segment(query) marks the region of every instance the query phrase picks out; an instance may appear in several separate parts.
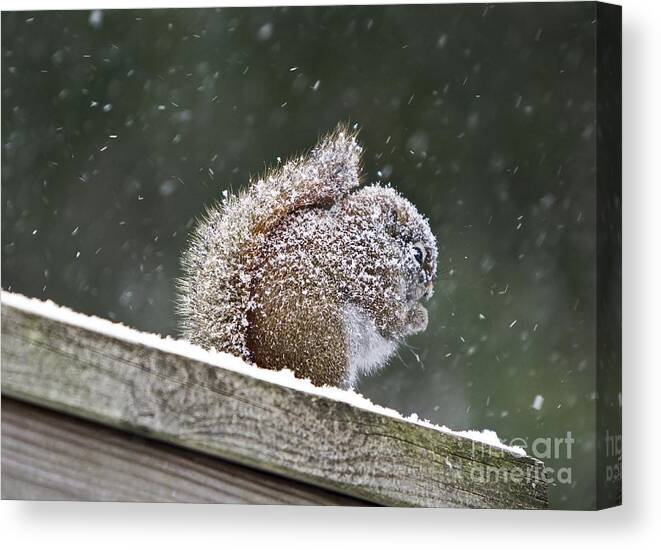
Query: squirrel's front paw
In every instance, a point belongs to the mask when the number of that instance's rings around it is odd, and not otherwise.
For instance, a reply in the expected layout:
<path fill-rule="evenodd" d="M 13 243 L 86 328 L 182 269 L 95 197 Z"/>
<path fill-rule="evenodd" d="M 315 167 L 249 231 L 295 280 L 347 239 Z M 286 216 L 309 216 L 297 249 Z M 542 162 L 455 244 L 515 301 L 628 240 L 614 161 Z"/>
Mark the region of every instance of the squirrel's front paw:
<path fill-rule="evenodd" d="M 428 313 L 425 307 L 418 302 L 414 302 L 410 308 L 407 315 L 407 320 L 405 329 L 407 335 L 424 331 L 426 329 L 428 322 Z"/>

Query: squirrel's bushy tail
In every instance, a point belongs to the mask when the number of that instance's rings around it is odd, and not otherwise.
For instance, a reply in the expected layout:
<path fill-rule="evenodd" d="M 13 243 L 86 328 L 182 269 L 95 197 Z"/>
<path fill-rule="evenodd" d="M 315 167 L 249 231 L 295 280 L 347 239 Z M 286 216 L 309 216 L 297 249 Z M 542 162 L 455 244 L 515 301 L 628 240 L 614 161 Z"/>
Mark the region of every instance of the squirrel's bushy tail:
<path fill-rule="evenodd" d="M 184 336 L 201 346 L 238 355 L 247 360 L 251 359 L 246 343 L 248 324 L 247 314 L 251 307 L 251 283 L 253 275 L 249 261 L 268 232 L 290 214 L 303 208 L 331 205 L 359 184 L 360 159 L 361 149 L 356 140 L 355 133 L 344 127 L 338 127 L 334 132 L 324 137 L 308 154 L 289 161 L 282 166 L 271 171 L 236 196 L 230 195 L 218 205 L 210 208 L 195 229 L 182 259 L 183 276 L 179 281 L 178 311 Z"/>

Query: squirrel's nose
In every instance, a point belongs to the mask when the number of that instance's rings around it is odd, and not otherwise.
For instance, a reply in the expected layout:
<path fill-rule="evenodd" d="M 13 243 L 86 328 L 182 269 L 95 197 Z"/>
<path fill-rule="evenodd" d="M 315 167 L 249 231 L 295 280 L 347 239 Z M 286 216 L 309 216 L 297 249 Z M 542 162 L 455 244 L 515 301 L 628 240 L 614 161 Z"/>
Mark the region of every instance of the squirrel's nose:
<path fill-rule="evenodd" d="M 429 283 L 416 285 L 410 288 L 407 293 L 407 300 L 417 301 L 423 299 L 427 299 L 431 297 L 433 293 L 433 285 L 430 281 Z"/>
<path fill-rule="evenodd" d="M 430 282 L 426 285 L 424 296 L 425 299 L 428 299 L 432 297 L 433 293 L 433 284 L 434 283 Z"/>

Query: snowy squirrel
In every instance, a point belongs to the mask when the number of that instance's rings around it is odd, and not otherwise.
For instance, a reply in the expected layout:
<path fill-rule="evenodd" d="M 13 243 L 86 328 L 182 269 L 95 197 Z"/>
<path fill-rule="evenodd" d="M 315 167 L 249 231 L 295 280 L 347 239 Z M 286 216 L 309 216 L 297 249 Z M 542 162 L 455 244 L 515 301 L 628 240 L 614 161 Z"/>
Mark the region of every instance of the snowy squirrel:
<path fill-rule="evenodd" d="M 418 213 L 415 206 L 392 189 L 378 184 L 360 187 L 360 148 L 352 131 L 343 126 L 325 137 L 307 154 L 270 171 L 238 195 L 226 195 L 222 203 L 210 209 L 194 231 L 182 261 L 184 275 L 179 282 L 179 312 L 184 336 L 205 348 L 231 353 L 266 369 L 291 369 L 297 377 L 308 378 L 316 385 L 326 384 L 346 388 L 353 387 L 359 374 L 369 373 L 383 366 L 404 337 L 425 330 L 429 318 L 419 300 L 430 297 L 436 273 L 437 245 L 427 220 Z"/>

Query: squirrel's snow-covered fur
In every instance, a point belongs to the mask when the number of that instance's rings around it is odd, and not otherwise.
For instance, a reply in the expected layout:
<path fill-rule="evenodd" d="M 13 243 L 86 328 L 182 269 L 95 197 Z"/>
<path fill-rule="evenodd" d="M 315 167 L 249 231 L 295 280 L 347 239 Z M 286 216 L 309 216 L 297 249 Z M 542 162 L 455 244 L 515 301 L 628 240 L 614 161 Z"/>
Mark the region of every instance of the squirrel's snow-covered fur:
<path fill-rule="evenodd" d="M 184 273 L 179 285 L 179 309 L 184 335 L 198 345 L 234 354 L 265 368 L 287 368 L 319 385 L 353 386 L 358 374 L 382 367 L 403 337 L 425 329 L 428 314 L 418 300 L 431 295 L 437 257 L 436 242 L 428 223 L 412 204 L 391 188 L 375 185 L 360 188 L 360 147 L 353 132 L 342 127 L 321 140 L 309 153 L 271 171 L 236 196 L 228 196 L 219 206 L 211 208 L 197 227 L 182 261 Z"/>

